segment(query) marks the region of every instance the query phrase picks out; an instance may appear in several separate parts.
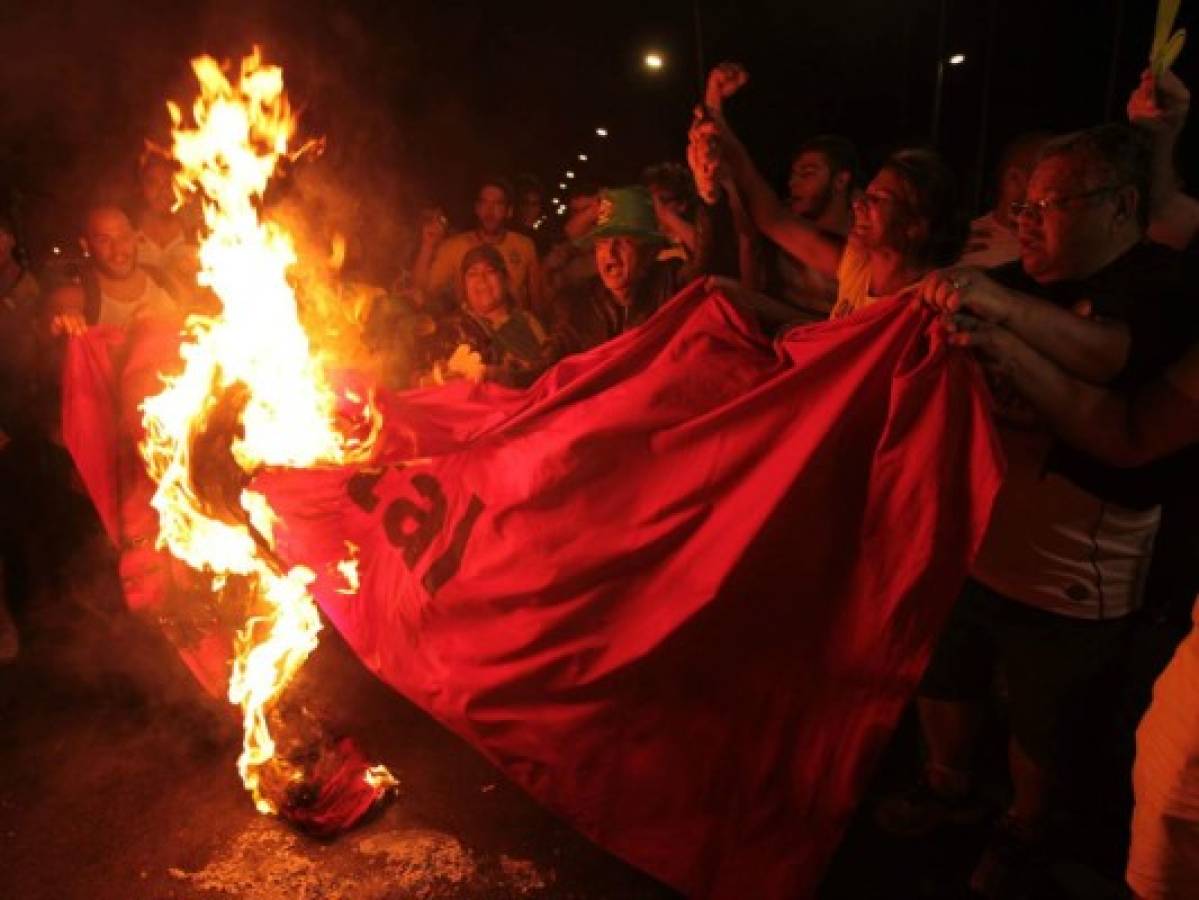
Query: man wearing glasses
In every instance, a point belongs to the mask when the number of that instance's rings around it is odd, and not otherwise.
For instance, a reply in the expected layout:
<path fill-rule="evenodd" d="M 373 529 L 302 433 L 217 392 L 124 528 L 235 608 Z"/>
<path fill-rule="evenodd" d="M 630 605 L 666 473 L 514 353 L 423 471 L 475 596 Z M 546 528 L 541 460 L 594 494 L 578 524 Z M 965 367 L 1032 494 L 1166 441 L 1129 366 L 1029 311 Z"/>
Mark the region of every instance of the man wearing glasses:
<path fill-rule="evenodd" d="M 978 810 L 970 768 L 981 717 L 998 666 L 1008 690 L 1009 764 L 1015 794 L 972 878 L 972 888 L 993 897 L 1049 852 L 1051 797 L 1072 757 L 1063 751 L 1095 735 L 1103 717 L 1087 710 L 1114 708 L 1117 698 L 1096 688 L 1122 656 L 1132 614 L 1139 608 L 1166 491 L 1158 471 L 1115 468 L 1058 441 L 1026 400 L 1008 386 L 1001 365 L 993 368 L 999 430 L 1009 467 L 973 570 L 930 663 L 919 692 L 918 708 L 928 751 L 924 776 L 918 787 L 879 806 L 879 822 L 893 831 L 918 835 L 948 821 L 962 821 Z M 918 289 L 923 300 L 953 316 L 949 327 L 963 329 L 980 320 L 997 325 L 1084 382 L 1133 389 L 1158 375 L 1184 352 L 1190 339 L 1178 326 L 1196 288 L 1193 267 L 1182 254 L 1145 241 L 1150 158 L 1142 140 L 1128 126 L 1108 125 L 1060 138 L 1045 147 L 1030 179 L 1026 199 L 1011 204 L 1020 244 L 1020 261 L 985 274 L 977 268 L 957 267 L 930 274 Z"/>

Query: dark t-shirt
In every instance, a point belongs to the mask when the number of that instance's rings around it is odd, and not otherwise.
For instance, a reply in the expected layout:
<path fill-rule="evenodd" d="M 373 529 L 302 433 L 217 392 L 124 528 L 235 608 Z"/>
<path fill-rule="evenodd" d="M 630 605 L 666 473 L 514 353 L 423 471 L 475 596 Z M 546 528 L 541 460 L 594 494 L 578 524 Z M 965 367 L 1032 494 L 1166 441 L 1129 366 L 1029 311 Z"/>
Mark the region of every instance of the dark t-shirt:
<path fill-rule="evenodd" d="M 632 302 L 628 306 L 618 303 L 603 285 L 598 276 L 585 283 L 576 294 L 562 296 L 556 305 L 553 332 L 558 355 L 581 352 L 601 344 L 646 321 L 679 290 L 681 265 L 678 260 L 655 261 L 635 288 Z"/>
<path fill-rule="evenodd" d="M 999 267 L 988 273 L 1006 287 L 1050 301 L 1060 307 L 1071 308 L 1082 300 L 1090 301 L 1094 316 L 1124 322 L 1130 331 L 1129 357 L 1124 368 L 1111 383 L 1111 387 L 1133 391 L 1158 377 L 1199 338 L 1199 256 L 1150 243 L 1140 243 L 1100 271 L 1085 279 L 1041 285 L 1028 276 L 1018 262 Z M 1112 467 L 1060 442 L 1053 447 L 1047 462 L 1047 470 L 1056 472 L 1097 497 L 1132 509 L 1144 509 L 1159 504 L 1181 473 L 1176 457 L 1131 470 Z"/>

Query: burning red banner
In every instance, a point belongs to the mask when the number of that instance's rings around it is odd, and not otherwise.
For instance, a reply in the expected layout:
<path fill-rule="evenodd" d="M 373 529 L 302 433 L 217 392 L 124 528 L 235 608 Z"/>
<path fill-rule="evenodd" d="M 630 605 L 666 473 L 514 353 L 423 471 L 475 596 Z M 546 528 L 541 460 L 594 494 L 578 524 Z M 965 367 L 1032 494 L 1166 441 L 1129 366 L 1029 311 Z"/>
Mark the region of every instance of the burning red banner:
<path fill-rule="evenodd" d="M 979 374 L 967 356 L 949 350 L 929 312 L 890 300 L 842 320 L 797 330 L 772 346 L 725 300 L 693 285 L 642 327 L 595 350 L 563 361 L 526 392 L 464 384 L 378 398 L 385 425 L 373 467 L 264 472 L 254 482 L 282 518 L 274 531 L 281 558 L 316 572 L 313 590 L 324 612 L 371 670 L 479 749 L 524 788 L 601 845 L 691 896 L 787 897 L 811 894 L 930 651 L 984 531 L 1002 469 Z M 113 505 L 101 478 L 96 446 L 71 445 L 100 509 Z M 67 410 L 95 410 L 87 365 L 68 366 Z M 86 354 L 90 335 L 71 348 L 76 361 Z"/>

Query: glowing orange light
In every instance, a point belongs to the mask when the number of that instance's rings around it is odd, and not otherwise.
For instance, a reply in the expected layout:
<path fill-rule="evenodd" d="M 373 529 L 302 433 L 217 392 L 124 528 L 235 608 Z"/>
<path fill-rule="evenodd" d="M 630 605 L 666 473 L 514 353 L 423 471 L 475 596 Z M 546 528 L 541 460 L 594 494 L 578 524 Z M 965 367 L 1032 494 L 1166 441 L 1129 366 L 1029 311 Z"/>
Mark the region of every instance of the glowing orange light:
<path fill-rule="evenodd" d="M 239 390 L 245 400 L 231 451 L 237 466 L 247 474 L 265 466 L 305 467 L 367 459 L 379 422 L 369 397 L 358 405 L 372 426 L 366 439 L 347 438 L 335 425 L 335 397 L 298 317 L 296 298 L 286 274 L 297 258 L 293 240 L 285 230 L 259 216 L 263 196 L 280 160 L 289 155 L 296 124 L 283 90 L 282 70 L 263 63 L 256 48 L 232 81 L 212 57 L 200 57 L 191 64 L 201 87 L 187 123 L 180 107 L 168 104 L 173 123 L 173 155 L 180 165 L 175 186 L 201 198 L 206 232 L 200 248 L 199 283 L 212 289 L 222 303 L 219 315 L 190 318 L 181 354 L 185 366 L 179 375 L 164 379 L 164 390 L 142 403 L 146 437 L 140 449 L 157 488 L 152 502 L 160 517 L 158 543 L 220 588 L 230 576 L 243 576 L 254 589 L 254 613 L 237 636 L 228 696 L 242 711 L 244 738 L 238 769 L 260 812 L 275 812 L 274 804 L 261 793 L 261 769 L 274 758 L 275 744 L 267 723 L 268 710 L 317 644 L 322 621 L 308 589 L 315 573 L 301 567 L 286 569 L 272 552 L 274 514 L 263 495 L 241 488 L 238 513 L 228 520 L 207 512 L 193 481 L 192 438 L 227 391 Z"/>

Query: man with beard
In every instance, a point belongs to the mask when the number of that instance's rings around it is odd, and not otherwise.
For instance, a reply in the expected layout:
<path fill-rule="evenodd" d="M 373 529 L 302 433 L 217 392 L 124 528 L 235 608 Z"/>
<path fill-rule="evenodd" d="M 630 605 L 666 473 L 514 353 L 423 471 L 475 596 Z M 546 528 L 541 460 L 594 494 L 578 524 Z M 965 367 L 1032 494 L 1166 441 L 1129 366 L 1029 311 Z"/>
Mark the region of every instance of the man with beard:
<path fill-rule="evenodd" d="M 848 139 L 835 135 L 823 135 L 808 140 L 799 147 L 792 160 L 788 182 L 789 196 L 787 205 L 792 215 L 806 220 L 828 233 L 844 236 L 848 234 L 852 220 L 852 198 L 858 176 L 858 159 L 856 149 Z M 776 271 L 772 273 L 778 286 L 768 285 L 768 293 L 786 301 L 797 308 L 796 320 L 826 320 L 836 301 L 837 280 L 806 265 L 800 260 L 778 247 Z"/>
<path fill-rule="evenodd" d="M 114 325 L 126 329 L 135 321 L 144 317 L 178 315 L 177 305 L 169 290 L 169 283 L 156 269 L 139 264 L 137 234 L 129 218 L 121 208 L 113 204 L 101 203 L 87 211 L 81 243 L 89 259 L 78 280 L 59 285 L 50 292 L 48 299 L 52 334 L 80 334 L 91 324 Z"/>
<path fill-rule="evenodd" d="M 599 345 L 646 321 L 681 285 L 681 264 L 679 260 L 660 261 L 655 258 L 667 240 L 660 231 L 651 196 L 643 186 L 601 190 L 597 208 L 596 227 L 580 241 L 593 248 L 598 277 L 573 296 L 563 296 L 555 306 L 554 340 L 559 354 L 576 353 Z"/>

